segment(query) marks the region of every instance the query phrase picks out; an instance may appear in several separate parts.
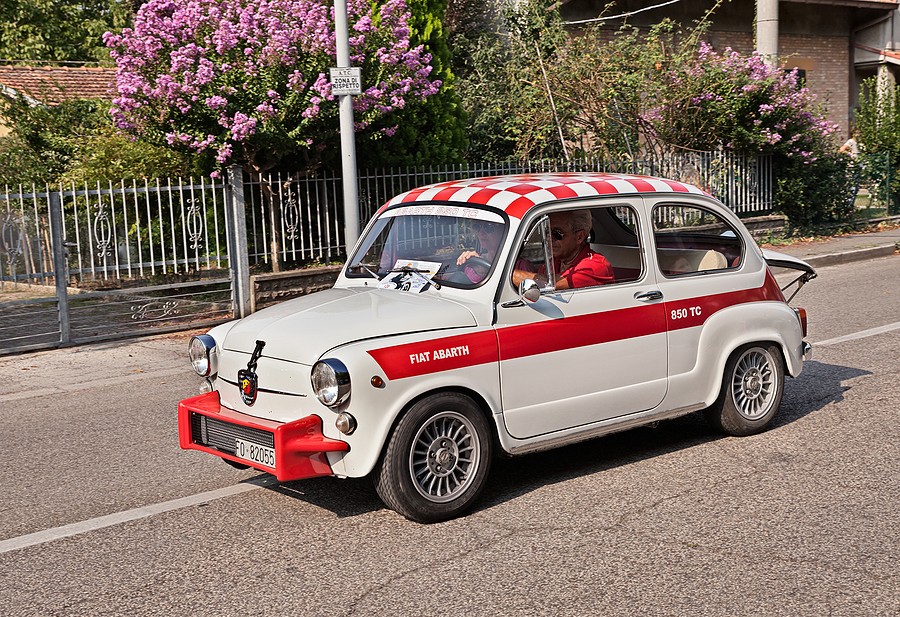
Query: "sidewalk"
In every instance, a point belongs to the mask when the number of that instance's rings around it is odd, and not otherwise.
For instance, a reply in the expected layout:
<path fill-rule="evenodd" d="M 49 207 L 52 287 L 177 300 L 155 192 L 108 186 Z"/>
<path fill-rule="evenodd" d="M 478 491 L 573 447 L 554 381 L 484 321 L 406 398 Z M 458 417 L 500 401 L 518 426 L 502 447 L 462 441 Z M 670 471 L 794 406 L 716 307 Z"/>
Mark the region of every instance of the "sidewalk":
<path fill-rule="evenodd" d="M 802 259 L 815 268 L 891 255 L 900 249 L 900 228 L 883 231 L 853 234 L 832 237 L 821 241 L 801 242 L 788 245 L 763 246 L 766 248 Z"/>

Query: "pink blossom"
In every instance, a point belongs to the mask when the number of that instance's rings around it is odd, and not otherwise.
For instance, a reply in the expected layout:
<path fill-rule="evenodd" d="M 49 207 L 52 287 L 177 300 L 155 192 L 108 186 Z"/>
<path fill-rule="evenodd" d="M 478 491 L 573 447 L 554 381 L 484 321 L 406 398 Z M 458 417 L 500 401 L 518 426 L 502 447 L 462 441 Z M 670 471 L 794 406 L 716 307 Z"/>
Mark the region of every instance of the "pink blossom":
<path fill-rule="evenodd" d="M 244 145 L 261 138 L 270 130 L 292 135 L 299 148 L 319 149 L 316 136 L 332 136 L 336 128 L 337 105 L 327 77 L 327 68 L 336 65 L 332 0 L 148 0 L 136 13 L 133 26 L 118 34 L 106 33 L 103 39 L 117 65 L 117 92 L 110 113 L 118 129 L 136 134 L 164 134 L 167 144 L 215 153 L 216 160 L 225 164 Z M 423 48 L 410 46 L 410 12 L 405 0 L 387 0 L 380 6 L 367 0 L 347 0 L 351 60 L 363 70 L 364 92 L 353 100 L 359 127 L 368 128 L 380 116 L 402 109 L 410 99 L 422 100 L 439 92 L 442 82 L 432 79 L 431 57 Z M 217 124 L 222 130 L 211 136 L 208 126 Z"/>

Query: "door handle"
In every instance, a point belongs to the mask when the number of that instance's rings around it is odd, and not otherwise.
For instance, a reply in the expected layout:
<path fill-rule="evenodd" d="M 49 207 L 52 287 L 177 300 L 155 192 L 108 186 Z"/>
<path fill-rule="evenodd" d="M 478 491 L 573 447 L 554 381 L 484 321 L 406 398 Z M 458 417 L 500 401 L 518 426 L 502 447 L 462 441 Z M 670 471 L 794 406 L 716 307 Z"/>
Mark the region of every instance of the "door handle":
<path fill-rule="evenodd" d="M 634 298 L 637 300 L 645 302 L 659 300 L 663 299 L 663 293 L 658 290 L 654 290 L 646 292 L 639 292 L 635 293 Z"/>

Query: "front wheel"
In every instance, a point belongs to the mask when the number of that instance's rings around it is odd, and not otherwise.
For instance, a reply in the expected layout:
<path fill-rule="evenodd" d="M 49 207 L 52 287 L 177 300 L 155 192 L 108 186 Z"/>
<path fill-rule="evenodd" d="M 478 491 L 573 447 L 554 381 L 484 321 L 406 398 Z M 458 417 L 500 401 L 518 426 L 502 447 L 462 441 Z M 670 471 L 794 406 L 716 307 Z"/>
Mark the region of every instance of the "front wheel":
<path fill-rule="evenodd" d="M 390 437 L 386 451 L 375 473 L 375 489 L 385 504 L 409 519 L 422 523 L 438 522 L 457 516 L 470 507 L 484 486 L 490 466 L 492 453 L 492 442 L 489 424 L 481 410 L 469 397 L 456 393 L 443 393 L 428 397 L 414 404 L 403 417 Z"/>
<path fill-rule="evenodd" d="M 757 433 L 765 429 L 777 413 L 782 398 L 784 382 L 784 369 L 780 350 L 776 345 L 753 344 L 739 348 L 728 360 L 720 394 L 715 403 L 705 411 L 706 418 L 712 425 L 730 435 L 741 436 Z"/>

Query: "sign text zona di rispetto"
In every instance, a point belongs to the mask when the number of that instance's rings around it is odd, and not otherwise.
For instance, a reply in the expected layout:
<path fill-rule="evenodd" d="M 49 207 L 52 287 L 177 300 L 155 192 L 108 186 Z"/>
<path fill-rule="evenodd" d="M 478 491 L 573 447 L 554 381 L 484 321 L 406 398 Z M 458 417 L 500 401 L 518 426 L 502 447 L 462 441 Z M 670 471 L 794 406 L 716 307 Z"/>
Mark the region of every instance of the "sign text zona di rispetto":
<path fill-rule="evenodd" d="M 361 93 L 361 69 L 358 67 L 350 67 L 348 68 L 330 68 L 330 81 L 332 88 L 332 94 L 337 96 L 344 95 L 355 95 Z"/>

